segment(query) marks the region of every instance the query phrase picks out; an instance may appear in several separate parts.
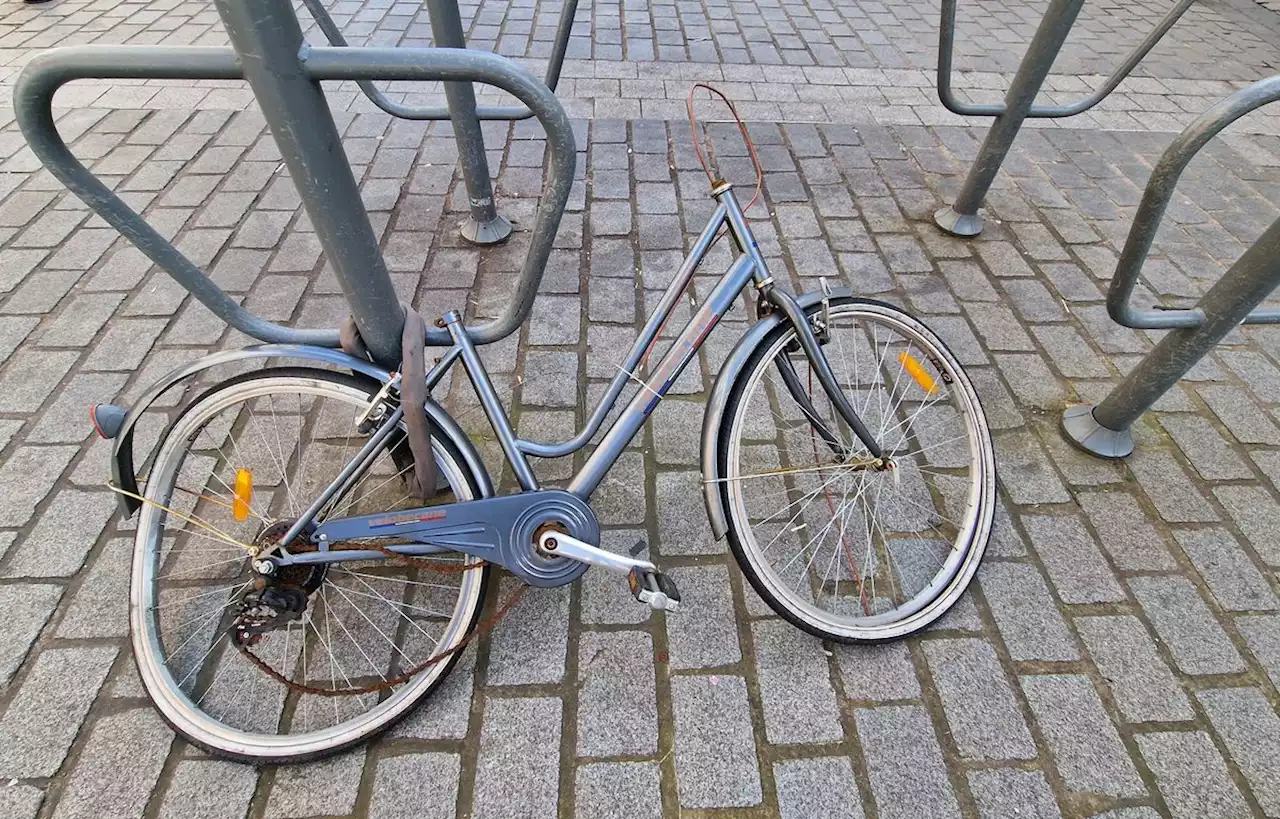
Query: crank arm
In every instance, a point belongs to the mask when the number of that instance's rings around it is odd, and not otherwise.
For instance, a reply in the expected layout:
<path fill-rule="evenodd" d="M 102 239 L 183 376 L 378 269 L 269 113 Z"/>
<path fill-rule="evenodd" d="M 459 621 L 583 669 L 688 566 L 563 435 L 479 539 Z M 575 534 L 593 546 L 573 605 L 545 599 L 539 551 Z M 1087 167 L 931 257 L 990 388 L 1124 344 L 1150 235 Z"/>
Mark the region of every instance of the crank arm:
<path fill-rule="evenodd" d="M 546 531 L 539 537 L 538 550 L 546 556 L 558 556 L 572 559 L 593 566 L 598 566 L 625 574 L 635 569 L 647 572 L 657 572 L 657 567 L 651 562 L 619 554 L 597 547 L 573 537 L 557 531 Z"/>
<path fill-rule="evenodd" d="M 557 531 L 544 531 L 539 538 L 538 549 L 542 555 L 565 557 L 590 565 L 597 566 L 627 574 L 629 587 L 634 597 L 654 609 L 673 612 L 679 609 L 681 597 L 674 581 L 662 573 L 650 562 L 608 551 Z"/>

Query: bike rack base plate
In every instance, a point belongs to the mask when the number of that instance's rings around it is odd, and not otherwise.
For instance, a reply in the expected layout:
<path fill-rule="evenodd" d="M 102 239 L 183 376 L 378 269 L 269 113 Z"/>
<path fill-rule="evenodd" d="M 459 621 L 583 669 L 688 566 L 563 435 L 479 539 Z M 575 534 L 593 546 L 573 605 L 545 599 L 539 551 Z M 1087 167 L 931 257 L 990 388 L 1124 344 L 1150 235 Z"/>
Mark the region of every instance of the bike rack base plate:
<path fill-rule="evenodd" d="M 1062 430 L 1068 442 L 1077 448 L 1095 456 L 1107 459 L 1123 459 L 1134 452 L 1134 443 L 1131 431 L 1127 429 L 1118 431 L 1109 429 L 1098 423 L 1093 414 L 1094 407 L 1090 405 L 1073 405 L 1064 410 L 1061 421 Z"/>
<path fill-rule="evenodd" d="M 941 229 L 950 234 L 963 237 L 971 237 L 980 234 L 983 228 L 983 221 L 980 214 L 962 214 L 955 211 L 953 207 L 947 206 L 936 211 L 934 215 L 934 221 Z"/>
<path fill-rule="evenodd" d="M 500 215 L 496 215 L 491 219 L 483 222 L 473 217 L 468 217 L 461 226 L 460 234 L 463 239 L 471 244 L 484 246 L 500 244 L 506 241 L 512 234 L 513 229 L 509 221 Z"/>

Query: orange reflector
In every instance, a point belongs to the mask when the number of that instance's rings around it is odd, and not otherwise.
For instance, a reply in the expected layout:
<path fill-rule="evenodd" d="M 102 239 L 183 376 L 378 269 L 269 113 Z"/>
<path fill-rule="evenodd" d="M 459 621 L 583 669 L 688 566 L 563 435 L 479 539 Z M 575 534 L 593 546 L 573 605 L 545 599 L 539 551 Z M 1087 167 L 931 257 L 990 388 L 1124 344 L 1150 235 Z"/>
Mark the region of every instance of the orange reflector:
<path fill-rule="evenodd" d="M 913 378 L 927 393 L 932 394 L 937 391 L 937 386 L 935 381 L 918 361 L 908 353 L 904 352 L 898 356 L 905 369 Z"/>
<path fill-rule="evenodd" d="M 250 505 L 253 489 L 253 481 L 251 471 L 244 469 L 238 469 L 236 475 L 234 483 L 232 510 L 236 521 L 243 521 L 247 519 L 250 513 Z"/>

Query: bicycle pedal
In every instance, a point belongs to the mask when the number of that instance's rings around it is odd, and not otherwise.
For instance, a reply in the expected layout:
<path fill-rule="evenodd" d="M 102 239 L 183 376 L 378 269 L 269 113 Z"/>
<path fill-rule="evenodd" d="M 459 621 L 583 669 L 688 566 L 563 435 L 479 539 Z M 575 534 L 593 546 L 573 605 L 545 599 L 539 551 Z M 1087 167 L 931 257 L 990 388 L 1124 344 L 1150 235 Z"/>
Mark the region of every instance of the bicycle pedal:
<path fill-rule="evenodd" d="M 681 597 L 674 581 L 661 572 L 651 572 L 633 568 L 628 575 L 628 584 L 632 594 L 640 602 L 647 603 L 652 609 L 675 612 L 679 610 Z"/>

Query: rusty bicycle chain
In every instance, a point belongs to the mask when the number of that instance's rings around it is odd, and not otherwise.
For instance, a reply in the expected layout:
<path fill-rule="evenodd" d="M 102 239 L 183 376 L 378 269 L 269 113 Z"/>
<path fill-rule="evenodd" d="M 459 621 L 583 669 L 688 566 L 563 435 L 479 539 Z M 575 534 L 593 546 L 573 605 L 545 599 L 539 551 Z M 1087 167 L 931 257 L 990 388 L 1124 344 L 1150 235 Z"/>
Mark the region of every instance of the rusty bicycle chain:
<path fill-rule="evenodd" d="M 253 665 L 269 677 L 290 689 L 303 693 L 326 697 L 355 696 L 387 690 L 410 680 L 413 676 L 461 651 L 471 643 L 473 639 L 495 627 L 530 587 L 522 583 L 493 614 L 479 623 L 456 645 L 438 654 L 433 655 L 421 663 L 393 678 L 358 687 L 326 688 L 300 683 L 285 676 L 251 651 L 248 645 L 232 639 L 240 653 Z M 374 549 L 412 565 L 449 573 L 461 573 L 482 568 L 489 564 L 485 561 L 465 566 L 398 554 L 384 546 L 372 545 Z"/>

